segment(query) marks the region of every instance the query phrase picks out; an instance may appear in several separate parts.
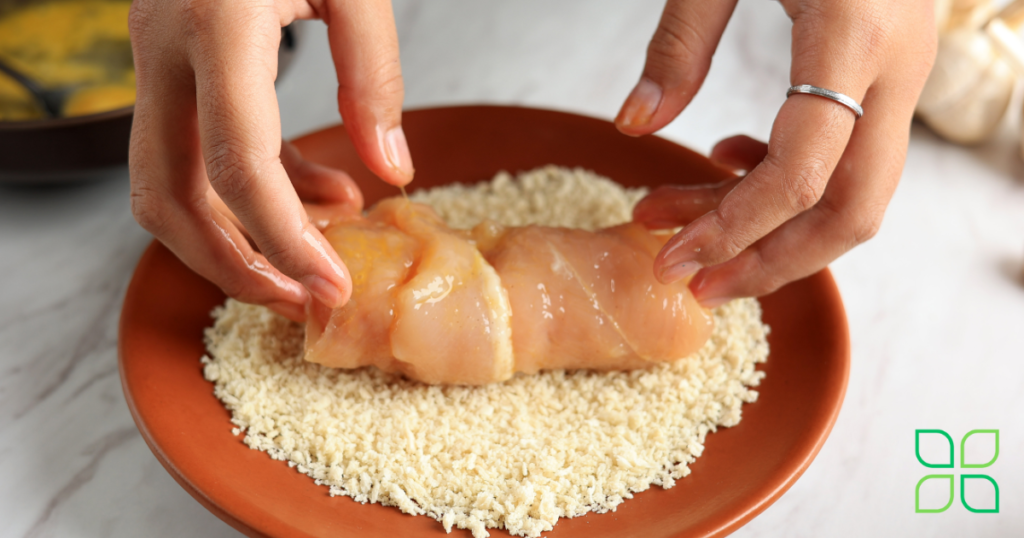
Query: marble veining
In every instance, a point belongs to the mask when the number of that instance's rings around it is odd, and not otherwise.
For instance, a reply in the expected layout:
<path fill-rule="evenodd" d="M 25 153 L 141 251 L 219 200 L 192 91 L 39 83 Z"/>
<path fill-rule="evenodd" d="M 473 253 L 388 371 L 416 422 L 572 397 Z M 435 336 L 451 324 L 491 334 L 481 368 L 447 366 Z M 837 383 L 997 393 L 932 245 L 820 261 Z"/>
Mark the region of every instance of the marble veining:
<path fill-rule="evenodd" d="M 828 442 L 802 478 L 776 503 L 735 535 L 750 538 L 785 536 L 1011 536 L 1024 530 L 1024 433 L 1024 173 L 1017 147 L 1019 109 L 993 141 L 976 149 L 951 146 L 915 124 L 905 172 L 878 236 L 831 266 L 846 303 L 852 339 L 853 366 L 844 408 Z M 116 367 L 117 320 L 128 279 L 150 237 L 135 224 L 129 213 L 127 173 L 121 172 L 99 182 L 63 187 L 0 189 L 0 411 L 0 537 L 114 537 L 241 536 L 191 499 L 160 466 L 136 431 L 123 399 Z M 467 2 L 395 0 L 408 108 L 482 102 L 555 108 L 611 119 L 640 74 L 646 44 L 657 22 L 662 1 Z M 706 82 L 688 110 L 660 134 L 703 152 L 717 140 L 739 132 L 766 138 L 789 83 L 789 22 L 776 2 L 743 0 L 726 32 Z M 913 513 L 913 488 L 925 471 L 914 459 L 914 428 L 944 428 L 956 437 L 973 428 L 1001 428 L 1000 458 L 989 470 L 1000 486 L 1002 509 L 1000 514 L 972 514 L 957 505 L 939 516 Z M 288 138 L 336 122 L 336 83 L 322 23 L 307 23 L 296 64 L 278 85 L 283 131 Z"/>

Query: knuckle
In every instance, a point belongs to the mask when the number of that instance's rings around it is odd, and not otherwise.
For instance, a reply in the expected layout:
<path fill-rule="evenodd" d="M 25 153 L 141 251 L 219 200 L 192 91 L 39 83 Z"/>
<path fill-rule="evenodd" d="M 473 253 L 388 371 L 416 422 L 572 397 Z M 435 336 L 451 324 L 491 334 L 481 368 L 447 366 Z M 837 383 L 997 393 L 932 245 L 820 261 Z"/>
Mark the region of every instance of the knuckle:
<path fill-rule="evenodd" d="M 252 286 L 248 283 L 246 278 L 233 273 L 228 273 L 218 284 L 222 291 L 227 295 L 242 302 L 253 303 L 260 302 L 253 292 Z"/>
<path fill-rule="evenodd" d="M 846 251 L 873 238 L 880 231 L 885 209 L 884 203 L 868 207 L 848 207 L 826 197 L 817 207 L 826 214 L 825 221 L 834 221 L 846 243 L 842 250 Z"/>
<path fill-rule="evenodd" d="M 727 261 L 734 258 L 742 252 L 749 245 L 750 241 L 738 233 L 737 227 L 731 224 L 727 215 L 723 215 L 720 211 L 715 211 L 715 222 L 721 232 L 717 241 L 706 249 L 708 249 L 704 256 L 706 261 L 705 265 L 716 265 Z"/>
<path fill-rule="evenodd" d="M 137 0 L 132 3 L 129 10 L 128 25 L 130 35 L 135 36 L 140 36 L 145 34 L 153 17 L 152 10 L 149 4 L 146 0 Z"/>
<path fill-rule="evenodd" d="M 787 280 L 777 268 L 773 269 L 761 253 L 760 249 L 754 248 L 751 253 L 751 262 L 754 267 L 750 274 L 757 275 L 750 284 L 750 288 L 747 290 L 749 295 L 757 297 L 769 294 L 777 290 L 786 284 Z"/>
<path fill-rule="evenodd" d="M 171 229 L 172 218 L 166 204 L 161 198 L 160 193 L 153 189 L 133 182 L 130 195 L 130 203 L 131 213 L 140 226 L 157 237 L 165 237 Z"/>
<path fill-rule="evenodd" d="M 854 28 L 855 35 L 859 35 L 864 48 L 865 52 L 877 54 L 889 50 L 898 37 L 897 21 L 901 19 L 879 9 L 868 9 L 859 12 Z"/>
<path fill-rule="evenodd" d="M 301 249 L 295 248 L 286 242 L 278 241 L 272 241 L 260 246 L 260 250 L 269 263 L 280 270 L 287 275 L 299 275 L 310 272 L 300 270 L 304 262 Z"/>
<path fill-rule="evenodd" d="M 704 62 L 700 52 L 707 49 L 703 35 L 693 22 L 670 10 L 666 10 L 648 47 L 648 62 L 653 63 L 655 68 L 664 71 L 677 70 L 680 64 L 690 65 Z"/>
<path fill-rule="evenodd" d="M 180 4 L 181 21 L 189 35 L 200 35 L 210 27 L 214 20 L 211 3 L 205 0 L 182 0 Z"/>
<path fill-rule="evenodd" d="M 394 58 L 382 54 L 372 62 L 372 66 L 365 76 L 352 78 L 347 76 L 339 86 L 339 100 L 343 102 L 348 101 L 358 101 L 361 105 L 369 104 L 375 108 L 382 109 L 386 114 L 397 115 L 401 113 L 401 108 L 404 97 L 404 82 L 398 58 Z"/>
<path fill-rule="evenodd" d="M 799 171 L 785 175 L 782 184 L 783 193 L 787 204 L 794 214 L 802 213 L 815 205 L 821 198 L 828 176 L 828 167 L 822 159 L 812 158 L 806 163 L 799 167 Z"/>
<path fill-rule="evenodd" d="M 794 49 L 794 64 L 801 63 L 826 67 L 836 65 L 835 51 L 847 51 L 849 59 L 856 58 L 856 63 L 850 63 L 848 69 L 862 77 L 876 78 L 891 67 L 893 60 L 905 65 L 908 58 L 917 58 L 917 51 L 925 52 L 936 33 L 927 17 L 915 12 L 914 5 L 921 2 L 879 2 L 859 3 L 801 2 L 795 14 L 794 40 L 805 44 L 798 50 Z M 833 47 L 807 46 L 807 44 L 833 43 Z"/>
<path fill-rule="evenodd" d="M 242 31 L 248 46 L 266 48 L 262 53 L 276 52 L 279 45 L 282 18 L 281 9 L 286 9 L 285 2 L 262 2 L 251 0 L 178 0 L 175 4 L 174 24 L 180 35 L 185 37 L 192 54 L 197 58 L 214 53 L 218 47 L 224 46 L 224 37 Z"/>
<path fill-rule="evenodd" d="M 212 186 L 222 199 L 229 203 L 246 198 L 247 194 L 258 188 L 263 165 L 258 160 L 244 151 L 225 143 L 218 143 L 212 148 L 206 160 L 207 172 Z"/>
<path fill-rule="evenodd" d="M 854 245 L 859 245 L 875 237 L 881 228 L 883 213 L 880 211 L 870 211 L 855 222 L 852 229 L 853 239 Z"/>
<path fill-rule="evenodd" d="M 372 80 L 376 81 L 374 89 L 378 96 L 383 99 L 392 100 L 396 99 L 401 100 L 404 95 L 404 82 L 399 65 L 398 59 L 381 61 L 374 70 L 371 76 Z"/>

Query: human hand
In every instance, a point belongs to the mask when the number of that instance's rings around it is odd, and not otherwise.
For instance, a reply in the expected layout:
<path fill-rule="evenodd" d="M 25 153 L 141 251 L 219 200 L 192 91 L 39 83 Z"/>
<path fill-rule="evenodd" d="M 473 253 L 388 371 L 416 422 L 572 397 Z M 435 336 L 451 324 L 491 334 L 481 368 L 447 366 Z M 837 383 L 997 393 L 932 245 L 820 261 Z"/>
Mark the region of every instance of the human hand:
<path fill-rule="evenodd" d="M 664 188 L 654 191 L 635 208 L 634 218 L 655 228 L 686 226 L 666 244 L 655 260 L 655 274 L 666 283 L 697 273 L 689 285 L 702 305 L 715 306 L 735 297 L 762 295 L 817 271 L 848 250 L 874 236 L 901 175 L 914 107 L 935 57 L 936 41 L 932 0 L 780 0 L 793 22 L 791 85 L 810 84 L 846 94 L 862 104 L 865 115 L 857 121 L 851 109 L 822 97 L 798 94 L 787 100 L 778 113 L 767 145 L 743 136 L 724 140 L 712 151 L 712 159 L 748 173 L 740 179 L 704 188 Z M 688 105 L 702 83 L 736 0 L 669 0 L 648 50 L 644 73 L 615 120 L 620 131 L 635 136 L 652 133 L 668 124 Z"/>
<path fill-rule="evenodd" d="M 328 25 L 329 39 L 339 83 L 338 104 L 348 132 L 362 160 L 372 172 L 393 185 L 406 185 L 413 177 L 413 168 L 401 124 L 403 90 L 396 33 L 389 0 L 344 3 L 334 0 L 274 0 L 267 2 L 188 0 L 177 2 L 134 0 L 129 19 L 138 89 L 129 158 L 132 210 L 136 219 L 197 273 L 212 281 L 229 295 L 243 301 L 265 305 L 300 322 L 310 295 L 332 308 L 346 303 L 351 292 L 350 275 L 328 242 L 310 222 L 299 198 L 320 202 L 362 204 L 361 194 L 351 178 L 342 172 L 305 162 L 295 148 L 282 144 L 279 111 L 274 87 L 281 28 L 297 19 L 322 18 Z M 243 226 L 260 252 L 251 247 L 239 226 Z"/>

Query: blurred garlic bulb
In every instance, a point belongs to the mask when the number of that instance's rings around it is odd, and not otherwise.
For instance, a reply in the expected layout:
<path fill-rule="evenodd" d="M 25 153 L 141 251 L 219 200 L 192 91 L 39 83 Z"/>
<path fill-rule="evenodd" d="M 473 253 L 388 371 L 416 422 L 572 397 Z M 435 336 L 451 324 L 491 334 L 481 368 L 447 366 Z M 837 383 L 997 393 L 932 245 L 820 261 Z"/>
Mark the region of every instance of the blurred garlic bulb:
<path fill-rule="evenodd" d="M 919 118 L 941 136 L 951 141 L 962 144 L 974 144 L 982 142 L 993 133 L 1008 108 L 1017 77 L 1024 73 L 1024 48 L 1007 21 L 1016 26 L 1024 9 L 1024 0 L 1016 0 L 999 13 L 1009 18 L 995 18 L 985 24 L 983 29 L 972 28 L 968 25 L 940 34 L 936 60 L 917 105 L 916 112 Z"/>
<path fill-rule="evenodd" d="M 963 29 L 979 29 L 996 14 L 996 8 L 993 0 L 936 0 L 936 8 L 935 15 L 937 27 L 940 33 Z"/>
<path fill-rule="evenodd" d="M 952 0 L 935 0 L 934 11 L 934 17 L 937 31 L 942 32 L 946 30 L 952 6 Z"/>
<path fill-rule="evenodd" d="M 967 144 L 979 143 L 987 138 L 998 124 L 1006 110 L 1012 96 L 1016 75 L 1007 63 L 1003 61 L 987 35 L 974 30 L 957 30 L 940 37 L 935 64 L 919 99 L 916 110 L 918 117 L 941 136 L 956 143 Z"/>
<path fill-rule="evenodd" d="M 935 0 L 934 5 L 934 18 L 937 30 L 941 32 L 945 30 L 951 8 L 952 0 Z"/>

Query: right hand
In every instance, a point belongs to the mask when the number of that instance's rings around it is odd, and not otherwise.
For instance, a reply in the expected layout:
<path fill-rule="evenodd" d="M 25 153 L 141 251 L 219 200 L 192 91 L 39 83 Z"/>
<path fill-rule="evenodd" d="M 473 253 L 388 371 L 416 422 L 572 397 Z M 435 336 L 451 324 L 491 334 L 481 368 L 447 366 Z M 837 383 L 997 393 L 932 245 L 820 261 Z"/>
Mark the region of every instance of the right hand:
<path fill-rule="evenodd" d="M 413 167 L 401 124 L 403 89 L 396 32 L 389 0 L 343 3 L 337 0 L 273 0 L 269 2 L 196 0 L 134 0 L 129 19 L 138 89 L 129 158 L 132 210 L 137 221 L 195 271 L 238 300 L 265 305 L 290 318 L 301 322 L 310 295 L 332 308 L 348 302 L 352 284 L 347 269 L 321 233 L 310 222 L 299 200 L 362 205 L 361 194 L 348 174 L 304 161 L 295 148 L 282 144 L 279 111 L 274 87 L 281 28 L 297 19 L 322 18 L 328 25 L 329 39 L 339 83 L 338 105 L 349 135 L 367 168 L 387 182 L 400 187 L 412 181 Z M 235 216 L 259 249 L 255 251 L 227 211 L 218 211 L 218 197 Z"/>
<path fill-rule="evenodd" d="M 656 256 L 653 269 L 661 282 L 669 283 L 694 275 L 689 285 L 700 303 L 709 308 L 739 297 L 761 296 L 816 272 L 878 231 L 886 208 L 898 184 L 906 156 L 913 112 L 937 52 L 933 0 L 780 0 L 780 4 L 793 21 L 790 85 L 812 84 L 844 93 L 862 104 L 865 112 L 861 120 L 846 106 L 817 96 L 795 95 L 782 103 L 767 144 L 743 136 L 724 140 L 713 150 L 712 159 L 748 172 L 742 179 L 704 188 L 665 188 L 656 190 L 636 206 L 634 219 L 654 227 L 683 227 Z M 650 46 L 643 74 L 615 120 L 622 133 L 637 136 L 653 133 L 668 124 L 689 104 L 703 82 L 736 0 L 669 0 Z"/>

